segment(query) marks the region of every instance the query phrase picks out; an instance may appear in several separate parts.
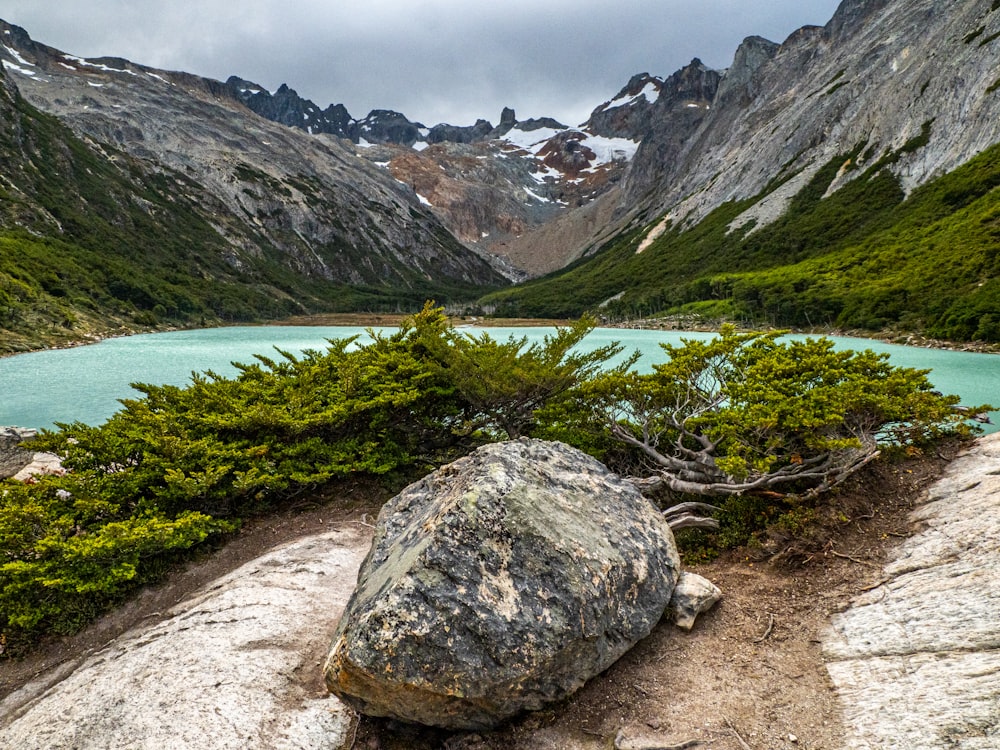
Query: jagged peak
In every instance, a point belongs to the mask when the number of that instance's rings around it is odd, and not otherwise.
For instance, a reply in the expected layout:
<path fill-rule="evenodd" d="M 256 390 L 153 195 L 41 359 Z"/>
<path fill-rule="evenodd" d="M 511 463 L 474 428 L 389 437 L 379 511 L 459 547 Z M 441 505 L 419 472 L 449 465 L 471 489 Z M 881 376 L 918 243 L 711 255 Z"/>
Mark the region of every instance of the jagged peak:
<path fill-rule="evenodd" d="M 548 128 L 560 130 L 564 130 L 568 127 L 553 118 L 547 117 L 533 118 L 517 123 L 517 128 L 526 132 Z"/>
<path fill-rule="evenodd" d="M 725 99 L 737 91 L 746 92 L 746 88 L 759 68 L 776 55 L 781 46 L 777 43 L 760 36 L 750 36 L 745 38 L 735 52 L 732 65 L 727 69 L 719 86 L 717 96 L 720 101 Z"/>
<path fill-rule="evenodd" d="M 664 82 L 662 78 L 650 75 L 647 71 L 632 76 L 624 87 L 617 93 L 613 99 L 607 101 L 595 108 L 591 114 L 591 119 L 605 111 L 624 106 L 633 106 L 645 104 L 649 105 L 655 103 L 658 98 Z"/>
<path fill-rule="evenodd" d="M 852 33 L 873 14 L 885 7 L 891 0 L 843 0 L 838 7 L 833 16 L 823 29 L 824 36 L 832 40 L 836 40 Z"/>

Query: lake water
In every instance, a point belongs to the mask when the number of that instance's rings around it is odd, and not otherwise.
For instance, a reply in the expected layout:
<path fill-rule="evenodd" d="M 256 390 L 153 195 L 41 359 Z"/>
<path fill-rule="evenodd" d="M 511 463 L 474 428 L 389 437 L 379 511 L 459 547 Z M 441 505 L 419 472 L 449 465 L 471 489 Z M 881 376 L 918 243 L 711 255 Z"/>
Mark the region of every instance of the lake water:
<path fill-rule="evenodd" d="M 234 375 L 233 362 L 251 362 L 257 353 L 277 359 L 275 347 L 295 353 L 308 349 L 325 349 L 327 340 L 356 335 L 366 338 L 364 328 L 342 327 L 267 326 L 223 328 L 139 335 L 113 339 L 78 348 L 31 353 L 0 359 L 0 425 L 45 428 L 78 420 L 90 424 L 100 424 L 120 408 L 119 400 L 140 395 L 129 385 L 134 382 L 181 385 L 189 383 L 192 373 L 211 370 L 220 375 Z M 837 347 L 890 353 L 891 364 L 932 370 L 929 377 L 939 390 L 960 395 L 966 405 L 989 403 L 1000 406 L 1000 356 L 899 346 L 869 340 L 833 337 Z M 681 338 L 710 338 L 710 334 L 596 328 L 585 341 L 595 347 L 619 340 L 629 352 L 637 349 L 643 354 L 638 367 L 647 369 L 654 363 L 666 359 L 659 342 L 679 344 Z M 471 334 L 485 330 L 496 339 L 526 336 L 530 341 L 539 340 L 553 329 L 535 328 L 468 329 Z M 994 413 L 988 430 L 1000 429 L 1000 414 Z"/>

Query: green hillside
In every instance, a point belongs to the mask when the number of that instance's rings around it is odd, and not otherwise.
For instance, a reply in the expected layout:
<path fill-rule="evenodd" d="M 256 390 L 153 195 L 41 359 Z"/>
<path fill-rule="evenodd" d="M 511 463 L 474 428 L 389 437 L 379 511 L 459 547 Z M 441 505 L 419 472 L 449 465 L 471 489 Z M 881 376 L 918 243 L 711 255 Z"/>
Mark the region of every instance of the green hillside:
<path fill-rule="evenodd" d="M 926 123 L 923 134 L 876 163 L 828 197 L 823 197 L 837 173 L 864 161 L 864 145 L 831 160 L 792 201 L 782 219 L 752 232 L 751 225 L 730 233 L 728 226 L 737 216 L 794 174 L 782 174 L 753 199 L 723 204 L 693 228 L 670 228 L 640 255 L 635 252 L 648 227 L 632 227 L 593 256 L 555 274 L 487 296 L 482 301 L 499 315 L 574 316 L 588 310 L 616 320 L 685 311 L 754 324 L 879 330 L 897 328 L 955 340 L 1000 340 L 1000 143 L 954 171 L 919 188 L 905 199 L 897 178 L 885 167 L 903 154 L 924 146 L 931 124 Z"/>
<path fill-rule="evenodd" d="M 435 283 L 410 270 L 407 285 L 359 287 L 306 278 L 284 264 L 280 255 L 190 179 L 108 148 L 82 142 L 55 118 L 39 112 L 0 82 L 0 163 L 4 164 L 0 181 L 0 354 L 66 343 L 93 334 L 136 330 L 165 324 L 185 326 L 279 318 L 287 315 L 321 311 L 418 309 L 427 297 L 469 299 L 483 289 Z M 235 259 L 234 250 L 215 227 L 221 228 L 262 251 Z"/>

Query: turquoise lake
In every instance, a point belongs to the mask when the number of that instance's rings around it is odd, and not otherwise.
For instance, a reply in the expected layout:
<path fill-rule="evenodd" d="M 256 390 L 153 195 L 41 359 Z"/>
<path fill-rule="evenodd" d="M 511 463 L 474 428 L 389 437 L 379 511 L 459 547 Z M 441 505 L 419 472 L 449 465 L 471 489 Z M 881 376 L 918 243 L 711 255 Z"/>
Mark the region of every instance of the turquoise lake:
<path fill-rule="evenodd" d="M 0 425 L 42 428 L 75 421 L 98 425 L 120 408 L 119 400 L 140 395 L 129 386 L 132 382 L 183 385 L 189 382 L 192 374 L 211 370 L 222 376 L 236 373 L 232 362 L 252 362 L 254 353 L 276 358 L 275 347 L 294 353 L 309 349 L 325 349 L 327 340 L 359 335 L 365 340 L 365 329 L 346 327 L 264 326 L 260 327 L 232 327 L 128 336 L 77 348 L 31 353 L 0 359 Z M 893 365 L 931 369 L 930 380 L 942 391 L 958 394 L 969 405 L 988 403 L 1000 406 L 1000 355 L 959 352 L 892 345 L 870 340 L 832 337 L 839 348 L 888 352 Z M 709 338 L 712 334 L 615 329 L 595 329 L 584 342 L 595 347 L 617 340 L 629 351 L 638 350 L 641 354 L 640 369 L 667 358 L 658 343 L 680 343 L 681 338 Z M 512 335 L 538 341 L 553 329 L 535 328 L 469 328 L 470 333 L 488 332 L 493 338 L 504 339 Z M 1000 429 L 1000 415 L 994 412 L 988 430 Z"/>

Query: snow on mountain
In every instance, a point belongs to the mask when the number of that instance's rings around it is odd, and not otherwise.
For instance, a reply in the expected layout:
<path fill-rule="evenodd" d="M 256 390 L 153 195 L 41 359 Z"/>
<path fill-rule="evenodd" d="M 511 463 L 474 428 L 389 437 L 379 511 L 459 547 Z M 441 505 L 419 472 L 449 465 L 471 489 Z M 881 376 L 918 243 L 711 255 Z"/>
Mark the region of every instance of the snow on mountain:
<path fill-rule="evenodd" d="M 654 104 L 658 100 L 660 92 L 660 87 L 657 82 L 662 85 L 662 79 L 657 78 L 648 81 L 638 93 L 632 94 L 625 91 L 616 98 L 601 107 L 602 110 L 609 110 L 624 106 L 631 106 L 639 103 L 643 101 L 648 104 Z"/>

